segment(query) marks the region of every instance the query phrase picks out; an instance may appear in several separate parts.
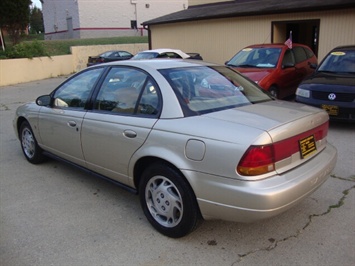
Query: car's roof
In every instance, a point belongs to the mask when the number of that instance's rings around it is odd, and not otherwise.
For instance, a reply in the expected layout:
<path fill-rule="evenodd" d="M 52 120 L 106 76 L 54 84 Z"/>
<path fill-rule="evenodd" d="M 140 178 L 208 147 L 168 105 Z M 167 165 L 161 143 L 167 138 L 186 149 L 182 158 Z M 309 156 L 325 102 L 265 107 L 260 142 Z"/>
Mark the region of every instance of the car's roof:
<path fill-rule="evenodd" d="M 336 47 L 333 49 L 332 50 L 332 51 L 337 50 L 355 50 L 355 45 L 347 45 L 345 46 L 340 46 Z"/>
<path fill-rule="evenodd" d="M 122 52 L 120 51 L 125 52 L 126 52 L 128 51 L 120 50 L 109 50 L 102 53 L 115 52 Z"/>
<path fill-rule="evenodd" d="M 100 56 L 101 54 L 112 53 L 119 52 L 123 52 L 130 53 L 124 50 L 109 50 L 101 53 L 100 52 Z"/>
<path fill-rule="evenodd" d="M 160 48 L 158 49 L 154 49 L 142 51 L 142 53 L 145 52 L 154 52 L 158 53 L 171 52 L 181 52 L 183 51 L 176 49 L 164 48 Z"/>
<path fill-rule="evenodd" d="M 258 48 L 263 47 L 280 48 L 282 48 L 286 46 L 284 43 L 265 43 L 263 44 L 255 44 L 247 46 L 248 47 L 253 47 L 257 48 L 258 46 Z M 296 43 L 292 43 L 293 46 L 307 46 L 302 44 Z"/>
<path fill-rule="evenodd" d="M 181 59 L 145 59 L 141 60 L 135 60 L 115 61 L 110 63 L 102 64 L 100 65 L 115 65 L 122 66 L 122 65 L 135 67 L 139 67 L 145 69 L 157 69 L 155 70 L 162 69 L 174 68 L 185 67 L 210 66 L 216 66 L 217 64 L 210 63 L 202 61 L 203 60 Z"/>
<path fill-rule="evenodd" d="M 162 48 L 158 48 L 160 49 L 156 49 L 146 50 L 139 53 L 156 53 L 160 54 L 162 53 L 173 52 L 178 54 L 184 58 L 186 58 L 190 57 L 189 55 L 185 53 L 178 49 Z"/>

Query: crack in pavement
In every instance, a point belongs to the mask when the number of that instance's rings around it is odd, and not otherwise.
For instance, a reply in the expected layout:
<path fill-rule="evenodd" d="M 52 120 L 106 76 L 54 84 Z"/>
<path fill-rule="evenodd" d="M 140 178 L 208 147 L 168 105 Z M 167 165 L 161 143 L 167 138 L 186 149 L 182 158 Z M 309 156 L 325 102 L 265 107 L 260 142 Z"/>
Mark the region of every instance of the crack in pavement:
<path fill-rule="evenodd" d="M 11 103 L 0 103 L 0 111 L 8 111 L 12 109 L 8 106 L 10 105 L 21 105 L 25 103 L 26 102 L 13 102 Z"/>
<path fill-rule="evenodd" d="M 7 106 L 8 105 L 3 104 L 0 104 L 0 111 L 7 111 L 11 109 Z"/>
<path fill-rule="evenodd" d="M 305 229 L 311 225 L 313 218 L 318 217 L 324 216 L 331 212 L 332 209 L 338 208 L 342 206 L 343 205 L 346 198 L 350 191 L 355 188 L 355 184 L 353 186 L 343 191 L 343 195 L 336 204 L 332 205 L 330 205 L 326 211 L 322 213 L 318 214 L 313 214 L 309 215 L 308 220 L 308 221 L 303 228 L 298 230 L 295 234 L 291 235 L 279 240 L 276 240 L 272 238 L 268 240 L 272 243 L 272 244 L 267 247 L 258 249 L 252 250 L 243 254 L 238 254 L 238 258 L 236 262 L 232 263 L 232 265 L 239 262 L 244 258 L 250 255 L 260 251 L 270 251 L 274 249 L 278 246 L 278 244 L 286 241 L 292 238 L 297 238 Z M 345 178 L 334 176 L 336 175 L 331 175 L 332 178 L 338 179 L 340 180 L 354 182 L 355 180 L 355 176 L 351 176 L 349 180 L 349 178 Z"/>
<path fill-rule="evenodd" d="M 331 175 L 330 176 L 330 177 L 341 180 L 346 181 L 355 181 L 355 175 L 351 176 L 348 178 L 339 177 L 334 174 L 333 174 Z"/>

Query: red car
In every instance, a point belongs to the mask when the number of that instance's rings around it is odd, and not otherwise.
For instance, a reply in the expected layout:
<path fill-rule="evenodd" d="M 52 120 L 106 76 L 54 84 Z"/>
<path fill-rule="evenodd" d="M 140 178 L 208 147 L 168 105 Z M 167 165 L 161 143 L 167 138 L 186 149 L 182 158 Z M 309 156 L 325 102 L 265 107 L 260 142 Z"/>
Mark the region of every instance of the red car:
<path fill-rule="evenodd" d="M 240 51 L 228 61 L 225 64 L 237 70 L 258 84 L 264 89 L 269 91 L 274 97 L 282 99 L 283 98 L 294 95 L 298 85 L 300 84 L 303 79 L 309 76 L 314 72 L 317 65 L 317 59 L 311 49 L 305 45 L 293 43 L 292 45 L 292 49 L 290 49 L 284 44 L 265 44 L 253 45 L 246 47 Z"/>

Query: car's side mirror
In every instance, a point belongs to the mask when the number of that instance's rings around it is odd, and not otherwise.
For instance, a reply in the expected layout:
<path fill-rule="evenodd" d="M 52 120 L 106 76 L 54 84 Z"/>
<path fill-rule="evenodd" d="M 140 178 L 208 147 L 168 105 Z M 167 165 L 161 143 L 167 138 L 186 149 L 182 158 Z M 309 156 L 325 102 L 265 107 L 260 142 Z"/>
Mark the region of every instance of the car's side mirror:
<path fill-rule="evenodd" d="M 282 65 L 282 69 L 295 67 L 295 64 L 293 63 L 286 63 Z"/>
<path fill-rule="evenodd" d="M 49 106 L 51 102 L 51 96 L 49 95 L 45 95 L 38 97 L 36 100 L 36 104 L 40 106 Z"/>
<path fill-rule="evenodd" d="M 316 69 L 318 65 L 314 63 L 309 63 L 310 68 L 315 69 Z"/>

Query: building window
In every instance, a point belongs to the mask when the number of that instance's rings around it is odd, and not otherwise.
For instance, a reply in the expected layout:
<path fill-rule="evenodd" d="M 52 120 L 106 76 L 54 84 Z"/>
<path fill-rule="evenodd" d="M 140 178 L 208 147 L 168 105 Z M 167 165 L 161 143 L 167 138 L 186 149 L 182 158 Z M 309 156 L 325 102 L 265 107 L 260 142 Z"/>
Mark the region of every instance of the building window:
<path fill-rule="evenodd" d="M 137 21 L 135 20 L 131 20 L 131 29 L 137 29 Z"/>

